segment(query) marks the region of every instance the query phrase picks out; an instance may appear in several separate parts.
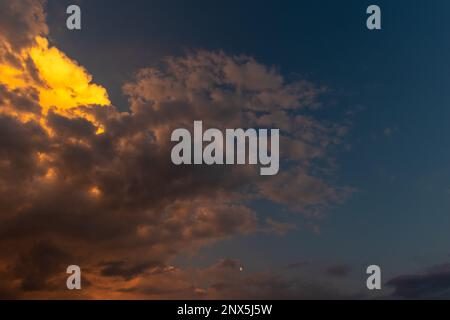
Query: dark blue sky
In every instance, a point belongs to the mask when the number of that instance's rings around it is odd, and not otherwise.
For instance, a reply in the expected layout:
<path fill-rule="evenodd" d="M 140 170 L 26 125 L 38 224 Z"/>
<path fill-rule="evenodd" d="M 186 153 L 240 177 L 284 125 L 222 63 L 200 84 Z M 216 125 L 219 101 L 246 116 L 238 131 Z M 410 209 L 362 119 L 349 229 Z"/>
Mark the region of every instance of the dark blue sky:
<path fill-rule="evenodd" d="M 306 229 L 282 237 L 262 235 L 230 240 L 202 250 L 200 257 L 185 259 L 185 263 L 206 264 L 218 257 L 229 256 L 240 259 L 251 268 L 276 269 L 298 261 L 312 261 L 316 263 L 340 263 L 353 265 L 355 281 L 364 275 L 363 264 L 380 264 L 387 277 L 447 261 L 450 219 L 450 153 L 447 148 L 450 134 L 450 89 L 450 21 L 448 17 L 450 2 L 442 0 L 428 1 L 323 1 L 155 1 L 133 0 L 124 5 L 124 1 L 114 0 L 79 1 L 83 16 L 83 31 L 70 33 L 65 27 L 65 7 L 74 1 L 50 1 L 48 8 L 50 37 L 59 48 L 85 66 L 98 82 L 107 88 L 114 104 L 125 110 L 127 103 L 120 87 L 140 68 L 156 65 L 160 59 L 168 55 L 178 55 L 189 49 L 223 50 L 230 54 L 247 53 L 266 65 L 275 65 L 287 79 L 303 78 L 330 88 L 335 104 L 322 113 L 325 118 L 340 118 L 348 111 L 352 111 L 350 132 L 345 142 L 352 147 L 337 154 L 337 181 L 358 189 L 345 203 L 334 208 L 321 223 L 320 236 Z M 382 8 L 382 31 L 366 30 L 366 7 L 375 3 Z M 303 223 L 302 217 L 280 212 L 281 220 Z M 260 210 L 268 214 L 277 208 L 265 207 Z"/>

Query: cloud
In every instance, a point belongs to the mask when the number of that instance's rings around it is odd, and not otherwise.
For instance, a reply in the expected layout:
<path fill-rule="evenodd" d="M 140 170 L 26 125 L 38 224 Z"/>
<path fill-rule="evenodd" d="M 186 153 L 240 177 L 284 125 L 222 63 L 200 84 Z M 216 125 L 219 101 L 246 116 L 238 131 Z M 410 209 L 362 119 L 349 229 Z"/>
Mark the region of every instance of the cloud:
<path fill-rule="evenodd" d="M 69 116 L 78 116 L 89 117 L 86 113 L 77 108 L 81 106 L 98 105 L 104 106 L 110 104 L 106 90 L 101 86 L 91 83 L 92 77 L 85 69 L 69 58 L 55 47 L 51 47 L 46 39 L 41 37 L 36 37 L 34 44 L 18 53 L 10 51 L 10 54 L 16 57 L 16 64 L 9 63 L 6 59 L 0 66 L 0 84 L 11 91 L 17 93 L 21 92 L 35 95 L 44 116 L 50 110 Z M 29 114 L 27 118 L 22 111 L 22 120 L 27 120 L 33 115 Z M 8 109 L 10 114 L 14 113 L 12 109 Z"/>
<path fill-rule="evenodd" d="M 269 232 L 273 232 L 279 235 L 283 235 L 286 234 L 291 231 L 297 229 L 297 228 L 296 224 L 292 223 L 285 223 L 276 221 L 271 218 L 267 218 L 266 221 L 267 227 L 268 225 L 267 231 Z"/>
<path fill-rule="evenodd" d="M 104 88 L 92 82 L 92 76 L 75 61 L 71 59 L 58 49 L 50 45 L 46 37 L 48 30 L 45 20 L 44 6 L 46 1 L 22 1 L 0 0 L 0 98 L 2 98 L 2 106 L 0 113 L 15 117 L 24 122 L 32 119 L 45 125 L 45 117 L 50 110 L 68 117 L 80 117 L 89 118 L 91 122 L 96 123 L 80 106 L 105 106 L 110 104 L 107 92 Z M 96 122 L 97 130 L 101 133 L 102 127 Z"/>
<path fill-rule="evenodd" d="M 24 0 L 20 1 L 0 0 L 0 39 L 7 42 L 15 51 L 34 44 L 36 37 L 48 34 L 48 28 L 45 22 L 45 15 L 44 8 L 45 0 Z"/>
<path fill-rule="evenodd" d="M 295 299 L 356 299 L 362 296 L 345 293 L 335 288 L 331 283 L 308 279 L 308 277 L 302 276 L 287 277 L 270 271 L 248 273 L 240 270 L 240 261 L 229 259 L 223 259 L 212 265 L 204 268 L 192 268 L 186 269 L 168 268 L 157 273 L 149 274 L 136 280 L 131 286 L 120 289 L 124 297 L 137 299 L 144 298 L 189 299 Z"/>
<path fill-rule="evenodd" d="M 47 280 L 56 274 L 61 274 L 64 270 L 70 264 L 68 254 L 63 251 L 52 243 L 40 242 L 31 248 L 31 250 L 20 255 L 14 266 L 14 271 L 15 275 L 21 278 L 21 289 L 25 291 L 39 291 L 48 286 Z"/>
<path fill-rule="evenodd" d="M 326 273 L 331 276 L 336 277 L 342 278 L 346 277 L 350 274 L 351 270 L 351 267 L 348 265 L 338 264 L 340 265 L 335 265 L 331 266 L 326 269 Z"/>
<path fill-rule="evenodd" d="M 126 266 L 126 263 L 123 261 L 110 261 L 112 262 L 101 263 L 101 275 L 108 277 L 122 277 L 125 279 L 131 279 L 138 275 L 143 273 L 152 267 L 160 266 L 158 262 L 144 262 L 136 265 L 130 266 Z"/>
<path fill-rule="evenodd" d="M 102 87 L 95 84 L 91 84 L 92 78 L 85 69 L 69 58 L 55 47 L 49 47 L 48 40 L 39 36 L 36 40 L 37 44 L 30 49 L 29 54 L 30 58 L 36 69 L 35 70 L 45 85 L 38 88 L 40 96 L 40 103 L 45 108 L 55 107 L 58 111 L 87 105 L 109 105 L 110 103 L 106 90 Z"/>
<path fill-rule="evenodd" d="M 74 297 L 63 290 L 65 265 L 76 264 L 81 266 L 88 285 L 76 298 L 118 298 L 132 294 L 151 298 L 184 296 L 230 297 L 233 293 L 243 297 L 267 297 L 285 292 L 282 296 L 297 296 L 297 290 L 287 280 L 271 274 L 246 275 L 243 292 L 229 262 L 195 272 L 195 276 L 170 264 L 179 255 L 234 236 L 269 230 L 283 234 L 294 229 L 293 225 L 270 218 L 263 223 L 250 202 L 261 199 L 269 200 L 279 207 L 310 217 L 323 216 L 329 207 L 343 200 L 346 192 L 329 181 L 333 151 L 341 142 L 342 126 L 317 120 L 313 115 L 315 109 L 321 106 L 320 97 L 327 90 L 305 81 L 287 82 L 276 68 L 266 66 L 247 56 L 231 56 L 221 52 L 195 51 L 184 56 L 168 58 L 158 66 L 141 70 L 123 87 L 131 105 L 128 112 L 120 112 L 110 104 L 106 90 L 92 81 L 92 76 L 79 64 L 51 45 L 45 37 L 43 2 L 26 2 L 29 6 L 15 5 L 16 1 L 1 1 L 2 14 L 17 19 L 0 22 L 3 30 L 0 64 L 0 256 L 2 286 L 12 295 L 37 298 Z M 251 166 L 204 167 L 200 166 L 178 167 L 170 162 L 170 133 L 174 128 L 188 127 L 199 118 L 206 126 L 221 128 L 276 127 L 282 130 L 282 172 L 278 177 L 264 178 Z M 18 11 L 36 19 L 27 23 L 18 16 Z M 197 276 L 210 282 L 207 287 L 195 284 Z M 15 37 L 15 32 L 23 33 L 23 37 Z M 16 24 L 21 27 L 12 32 Z"/>
<path fill-rule="evenodd" d="M 450 264 L 444 264 L 429 268 L 426 272 L 417 274 L 401 275 L 389 280 L 386 284 L 394 289 L 392 296 L 396 298 L 411 299 L 448 299 L 450 296 Z"/>

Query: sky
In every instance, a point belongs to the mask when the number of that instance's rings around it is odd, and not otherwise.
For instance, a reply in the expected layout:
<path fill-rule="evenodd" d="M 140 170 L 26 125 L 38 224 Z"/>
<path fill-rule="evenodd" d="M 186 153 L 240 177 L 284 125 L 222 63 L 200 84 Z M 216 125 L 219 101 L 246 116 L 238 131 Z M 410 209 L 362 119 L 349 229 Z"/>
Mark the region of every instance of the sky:
<path fill-rule="evenodd" d="M 450 152 L 446 150 L 450 98 L 445 84 L 450 82 L 448 9 L 447 1 L 300 1 L 130 1 L 0 0 L 0 298 L 127 299 L 200 299 L 235 298 L 342 299 L 409 299 L 450 298 L 450 265 L 448 227 L 450 223 Z M 216 128 L 280 127 L 280 172 L 274 177 L 260 177 L 252 166 L 214 167 L 175 167 L 170 161 L 170 132 L 175 128 L 192 126 L 194 119 Z M 66 268 L 71 263 L 83 269 L 83 290 L 74 292 L 65 289 Z M 366 29 L 366 7 L 376 3 L 382 11 L 382 30 Z M 368 291 L 366 267 L 377 264 L 382 269 L 382 290 Z M 68 30 L 66 8 L 76 2 L 82 11 L 82 30 Z"/>

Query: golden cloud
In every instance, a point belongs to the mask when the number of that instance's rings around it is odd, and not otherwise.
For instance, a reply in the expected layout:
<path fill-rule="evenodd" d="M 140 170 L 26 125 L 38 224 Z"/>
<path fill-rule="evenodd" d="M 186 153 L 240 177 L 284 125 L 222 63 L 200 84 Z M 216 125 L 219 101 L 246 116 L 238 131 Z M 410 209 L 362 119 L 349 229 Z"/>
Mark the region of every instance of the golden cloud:
<path fill-rule="evenodd" d="M 22 49 L 20 53 L 15 53 L 7 42 L 3 44 L 5 50 L 14 58 L 14 62 L 4 59 L 0 64 L 0 84 L 4 85 L 10 90 L 34 89 L 38 94 L 41 112 L 39 116 L 46 115 L 50 109 L 58 114 L 70 117 L 82 117 L 96 124 L 99 133 L 103 131 L 100 125 L 95 123 L 94 118 L 79 108 L 80 107 L 97 105 L 102 106 L 111 105 L 106 89 L 99 85 L 92 83 L 92 76 L 81 66 L 75 61 L 66 56 L 63 52 L 55 47 L 51 47 L 47 39 L 38 35 L 33 45 Z M 34 116 L 22 114 L 5 109 L 4 113 L 16 115 L 23 121 L 27 121 Z"/>

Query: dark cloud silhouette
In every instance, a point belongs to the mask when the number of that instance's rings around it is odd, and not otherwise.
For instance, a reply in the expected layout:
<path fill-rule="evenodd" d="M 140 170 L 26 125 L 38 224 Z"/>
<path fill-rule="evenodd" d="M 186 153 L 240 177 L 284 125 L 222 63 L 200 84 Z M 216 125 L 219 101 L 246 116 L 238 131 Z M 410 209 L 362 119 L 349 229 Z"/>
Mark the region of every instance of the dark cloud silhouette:
<path fill-rule="evenodd" d="M 350 274 L 351 270 L 351 268 L 349 265 L 341 264 L 337 264 L 339 265 L 334 265 L 329 267 L 325 270 L 328 275 L 335 277 L 346 277 Z"/>
<path fill-rule="evenodd" d="M 426 272 L 419 274 L 401 275 L 389 280 L 386 284 L 394 289 L 392 296 L 397 298 L 410 299 L 450 299 L 450 264 L 443 264 L 445 265 L 440 265 L 429 268 Z"/>
<path fill-rule="evenodd" d="M 0 0 L 0 39 L 7 41 L 16 50 L 18 50 L 25 46 L 28 46 L 34 43 L 36 36 L 48 34 L 48 28 L 45 21 L 45 17 L 44 6 L 46 2 L 45 0 L 24 0 L 18 1 L 4 0 Z"/>
<path fill-rule="evenodd" d="M 17 277 L 21 279 L 21 289 L 27 291 L 38 291 L 47 286 L 48 279 L 58 274 L 62 274 L 69 264 L 70 265 L 69 255 L 53 244 L 44 242 L 40 242 L 32 247 L 30 251 L 22 253 L 17 260 L 14 266 L 14 272 Z"/>
<path fill-rule="evenodd" d="M 141 274 L 150 269 L 156 267 L 160 266 L 159 262 L 143 262 L 137 265 L 127 266 L 125 261 L 112 261 L 110 262 L 106 262 L 101 265 L 101 276 L 113 277 L 117 276 L 122 277 L 125 279 L 131 279 L 137 275 Z"/>

